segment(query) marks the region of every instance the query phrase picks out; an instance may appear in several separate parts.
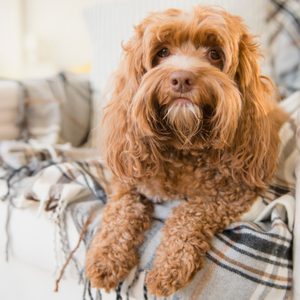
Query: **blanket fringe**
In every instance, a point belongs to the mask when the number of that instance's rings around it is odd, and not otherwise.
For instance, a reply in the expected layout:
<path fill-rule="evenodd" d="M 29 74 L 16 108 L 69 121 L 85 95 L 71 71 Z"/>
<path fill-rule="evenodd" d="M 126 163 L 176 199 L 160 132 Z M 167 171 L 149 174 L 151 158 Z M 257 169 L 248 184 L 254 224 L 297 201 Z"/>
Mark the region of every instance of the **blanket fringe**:
<path fill-rule="evenodd" d="M 91 224 L 95 217 L 97 211 L 93 210 L 89 213 L 89 216 L 85 223 L 84 224 L 80 233 L 80 235 L 76 245 L 72 251 L 69 254 L 66 260 L 59 273 L 59 275 L 55 282 L 54 292 L 58 292 L 59 290 L 59 285 L 62 278 L 67 267 L 73 256 L 78 249 L 88 229 L 88 226 Z"/>

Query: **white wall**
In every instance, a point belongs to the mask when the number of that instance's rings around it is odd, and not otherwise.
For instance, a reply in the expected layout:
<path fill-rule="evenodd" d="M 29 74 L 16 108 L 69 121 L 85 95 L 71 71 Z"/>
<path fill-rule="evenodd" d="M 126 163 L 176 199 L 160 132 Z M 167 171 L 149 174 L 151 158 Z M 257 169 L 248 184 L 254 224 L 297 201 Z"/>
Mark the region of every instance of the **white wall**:
<path fill-rule="evenodd" d="M 9 77 L 14 74 L 20 72 L 22 59 L 21 44 L 21 25 L 22 21 L 21 14 L 21 4 L 19 0 L 0 0 L 0 62 L 0 77 L 7 76 Z"/>
<path fill-rule="evenodd" d="M 97 76 L 98 83 L 104 83 L 112 69 L 109 64 L 115 65 L 119 56 L 121 40 L 126 39 L 132 30 L 132 25 L 138 21 L 144 16 L 146 11 L 173 6 L 184 7 L 198 3 L 203 4 L 207 3 L 222 4 L 235 13 L 243 15 L 250 26 L 257 33 L 261 33 L 261 22 L 256 22 L 262 18 L 256 14 L 262 14 L 263 10 L 257 9 L 265 0 L 181 0 L 76 0 L 0 0 L 0 77 L 28 77 L 49 75 L 60 70 L 88 64 L 101 65 L 101 74 Z M 93 6 L 94 3 L 105 3 L 99 12 L 99 6 L 95 6 L 96 13 L 101 20 L 97 21 L 88 21 L 90 26 L 97 26 L 102 28 L 93 28 L 92 32 L 97 31 L 97 37 L 93 37 L 93 42 L 100 40 L 102 46 L 100 50 L 92 44 L 83 15 L 87 8 Z M 87 17 L 93 17 L 89 13 Z"/>
<path fill-rule="evenodd" d="M 58 70 L 71 68 L 77 66 L 88 64 L 91 62 L 91 46 L 89 37 L 83 17 L 84 9 L 94 3 L 94 0 L 0 0 L 0 77 L 17 77 L 40 76 L 47 75 Z"/>
<path fill-rule="evenodd" d="M 75 65 L 85 64 L 90 62 L 90 43 L 84 20 L 82 16 L 84 8 L 94 1 L 88 0 L 26 0 L 26 16 L 27 32 L 36 38 L 39 50 L 39 59 L 42 61 L 51 61 L 59 68 L 64 68 Z"/>

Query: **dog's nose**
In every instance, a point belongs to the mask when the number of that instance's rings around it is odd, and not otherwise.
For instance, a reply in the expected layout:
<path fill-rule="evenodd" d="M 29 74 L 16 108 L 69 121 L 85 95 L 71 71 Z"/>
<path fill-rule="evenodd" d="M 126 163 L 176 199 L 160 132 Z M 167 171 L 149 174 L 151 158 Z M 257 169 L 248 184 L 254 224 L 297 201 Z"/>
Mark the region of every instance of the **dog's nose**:
<path fill-rule="evenodd" d="M 173 90 L 173 91 L 178 92 L 185 93 L 183 92 L 188 92 L 192 90 L 195 79 L 194 74 L 188 71 L 175 71 L 177 72 L 172 73 L 170 79 L 170 84 Z"/>

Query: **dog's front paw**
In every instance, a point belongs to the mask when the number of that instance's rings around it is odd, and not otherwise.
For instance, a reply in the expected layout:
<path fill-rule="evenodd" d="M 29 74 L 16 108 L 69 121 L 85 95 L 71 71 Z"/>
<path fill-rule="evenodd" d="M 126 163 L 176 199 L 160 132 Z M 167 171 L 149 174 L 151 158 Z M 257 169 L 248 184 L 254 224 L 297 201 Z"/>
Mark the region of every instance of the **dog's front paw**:
<path fill-rule="evenodd" d="M 132 268 L 137 262 L 137 255 L 134 251 L 124 252 L 120 251 L 117 246 L 114 249 L 114 244 L 110 246 L 102 247 L 93 247 L 88 251 L 86 261 L 86 274 L 90 281 L 92 287 L 97 288 L 102 288 L 108 291 L 111 289 L 116 287 L 120 281 L 122 281 L 128 274 Z"/>
<path fill-rule="evenodd" d="M 166 297 L 174 293 L 186 285 L 190 279 L 192 275 L 188 276 L 188 274 L 184 274 L 180 268 L 171 268 L 167 266 L 159 266 L 161 267 L 155 268 L 148 273 L 146 280 L 146 282 L 149 293 L 158 296 Z"/>

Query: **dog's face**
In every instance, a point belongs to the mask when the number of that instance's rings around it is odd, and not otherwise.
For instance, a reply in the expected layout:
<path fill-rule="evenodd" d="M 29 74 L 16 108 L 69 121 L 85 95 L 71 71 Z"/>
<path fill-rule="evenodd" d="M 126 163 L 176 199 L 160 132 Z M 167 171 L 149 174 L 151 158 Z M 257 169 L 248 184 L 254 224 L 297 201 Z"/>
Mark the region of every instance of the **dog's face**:
<path fill-rule="evenodd" d="M 242 108 L 242 102 L 237 73 L 240 61 L 240 44 L 246 30 L 240 19 L 232 16 L 219 9 L 211 8 L 197 8 L 188 13 L 174 9 L 161 13 L 153 14 L 142 22 L 136 29 L 136 34 L 133 38 L 125 47 L 127 54 L 132 56 L 133 68 L 128 80 L 132 77 L 136 78 L 137 84 L 136 91 L 131 103 L 131 108 L 135 119 L 140 121 L 139 126 L 146 126 L 145 131 L 150 129 L 151 133 L 172 137 L 173 144 L 180 148 L 211 145 L 218 147 L 231 144 L 235 134 Z M 255 68 L 250 72 L 258 72 Z"/>
<path fill-rule="evenodd" d="M 141 59 L 144 71 L 141 77 L 137 93 L 133 100 L 132 106 L 136 116 L 146 117 L 153 132 L 174 136 L 173 143 L 180 147 L 188 147 L 192 145 L 203 146 L 209 142 L 217 146 L 232 142 L 241 111 L 241 97 L 235 80 L 235 76 L 238 64 L 240 34 L 238 20 L 225 14 L 219 10 L 209 9 L 195 9 L 191 14 L 176 10 L 170 10 L 161 14 L 152 15 L 137 28 L 137 38 L 143 54 Z"/>
<path fill-rule="evenodd" d="M 229 14 L 222 9 L 207 7 L 196 7 L 190 12 L 173 9 L 158 13 L 153 13 L 135 28 L 135 34 L 124 46 L 124 56 L 114 77 L 115 84 L 110 102 L 106 109 L 104 120 L 104 126 L 106 159 L 115 173 L 129 177 L 136 176 L 158 169 L 162 158 L 162 149 L 171 146 L 176 149 L 194 150 L 209 149 L 220 151 L 230 151 L 232 157 L 236 157 L 236 168 L 246 168 L 251 177 L 250 167 L 256 173 L 254 177 L 260 176 L 259 166 L 266 163 L 267 154 L 270 148 L 272 129 L 268 115 L 273 106 L 270 104 L 271 86 L 266 78 L 260 75 L 258 64 L 259 53 L 255 42 L 240 18 Z M 275 154 L 275 138 L 271 149 Z"/>

